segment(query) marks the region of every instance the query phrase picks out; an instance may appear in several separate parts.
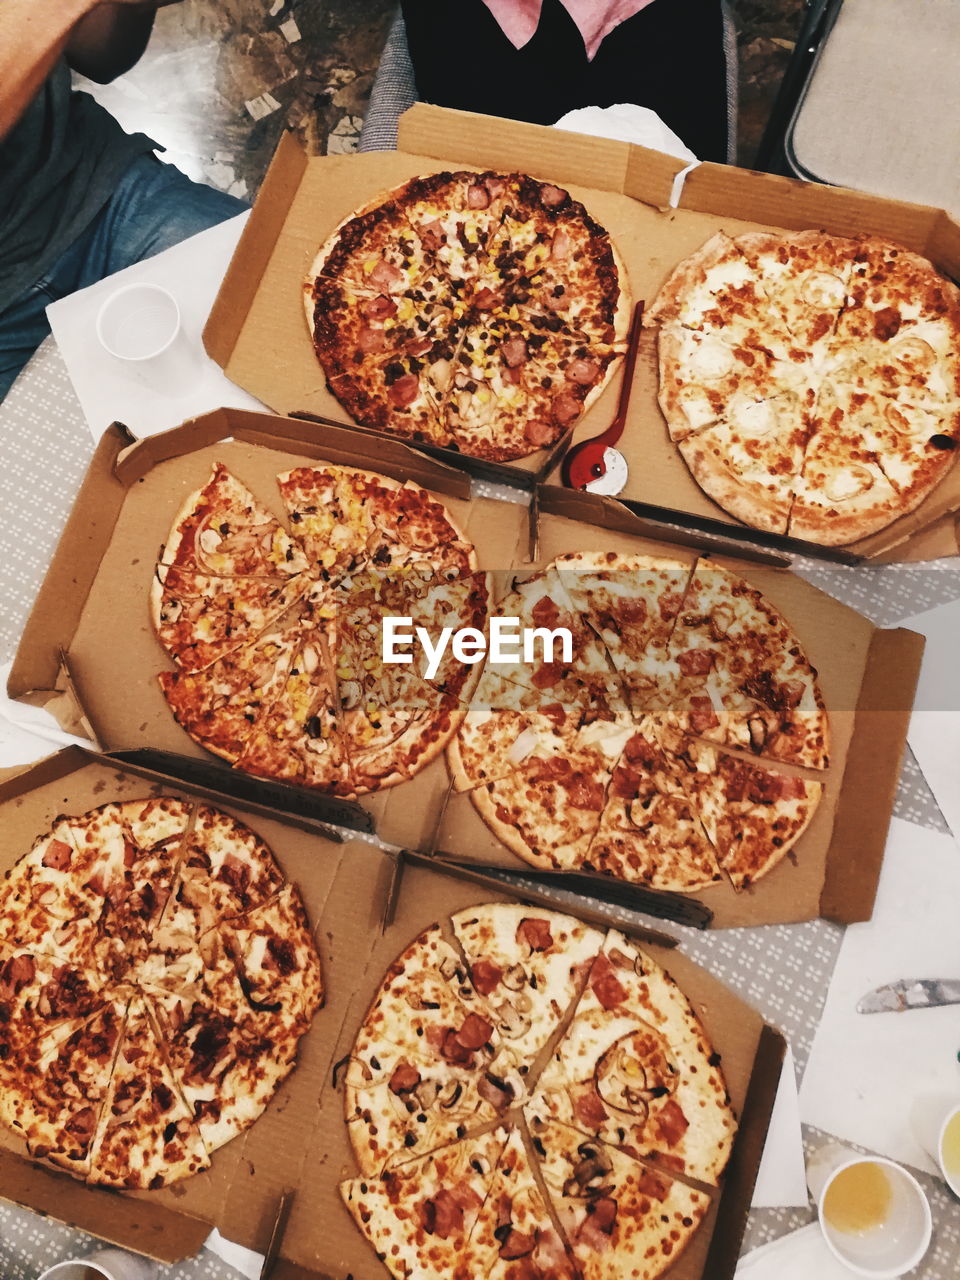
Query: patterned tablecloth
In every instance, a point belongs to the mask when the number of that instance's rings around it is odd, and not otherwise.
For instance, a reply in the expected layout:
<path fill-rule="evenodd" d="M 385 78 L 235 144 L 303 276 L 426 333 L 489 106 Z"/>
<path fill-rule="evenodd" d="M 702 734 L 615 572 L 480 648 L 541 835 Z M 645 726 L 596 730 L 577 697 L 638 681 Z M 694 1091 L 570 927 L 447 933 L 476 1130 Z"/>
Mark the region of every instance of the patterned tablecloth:
<path fill-rule="evenodd" d="M 48 340 L 0 408 L 0 664 L 10 658 L 92 452 L 93 443 L 56 347 Z M 678 928 L 684 950 L 744 997 L 789 1037 L 802 1077 L 842 938 L 842 928 L 820 920 L 802 924 L 704 933 Z M 960 596 L 960 568 L 956 561 L 882 568 L 837 568 L 803 560 L 795 566 L 807 579 L 884 626 Z M 37 1216 L 0 1203 L 0 1274 L 4 1280 L 32 1280 L 55 1261 L 82 1253 L 88 1243 L 82 1233 L 58 1226 Z M 960 1256 L 960 1205 L 937 1179 L 918 1174 L 931 1200 L 936 1226 L 934 1244 L 923 1265 L 912 1274 L 920 1280 L 954 1280 Z M 895 808 L 899 817 L 944 832 L 947 828 L 914 760 L 908 754 Z M 768 1241 L 812 1220 L 812 1210 L 765 1209 L 751 1212 L 744 1250 Z M 164 1280 L 234 1280 L 239 1274 L 205 1250 L 197 1259 L 161 1270 Z M 825 1136 L 809 1128 L 804 1134 L 808 1149 L 819 1145 Z M 632 923 L 639 918 L 610 909 L 613 922 Z"/>

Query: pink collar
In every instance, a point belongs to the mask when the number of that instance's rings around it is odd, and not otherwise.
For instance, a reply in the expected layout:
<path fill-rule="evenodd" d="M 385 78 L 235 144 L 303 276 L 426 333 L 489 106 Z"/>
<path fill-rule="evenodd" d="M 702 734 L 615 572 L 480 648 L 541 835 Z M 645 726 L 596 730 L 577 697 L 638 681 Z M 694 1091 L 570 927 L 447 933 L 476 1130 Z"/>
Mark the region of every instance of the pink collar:
<path fill-rule="evenodd" d="M 618 26 L 647 6 L 653 0 L 560 0 L 577 26 L 584 41 L 588 59 L 592 60 L 605 37 Z M 537 30 L 541 14 L 542 0 L 483 0 L 509 40 L 518 49 L 527 44 Z"/>

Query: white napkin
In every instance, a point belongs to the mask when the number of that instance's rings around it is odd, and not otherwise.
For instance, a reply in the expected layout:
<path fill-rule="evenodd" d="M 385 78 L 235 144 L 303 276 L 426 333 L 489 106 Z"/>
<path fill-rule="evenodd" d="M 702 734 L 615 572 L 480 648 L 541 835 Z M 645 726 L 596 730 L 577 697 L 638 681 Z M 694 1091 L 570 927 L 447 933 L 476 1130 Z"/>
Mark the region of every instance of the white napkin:
<path fill-rule="evenodd" d="M 741 1259 L 736 1272 L 736 1280 L 825 1280 L 850 1280 L 851 1272 L 834 1258 L 824 1241 L 818 1224 L 814 1223 L 780 1239 L 756 1249 Z"/>
<path fill-rule="evenodd" d="M 960 896 L 960 849 L 953 839 L 895 818 L 892 823 L 873 921 L 847 928 L 800 1092 L 802 1120 L 847 1141 L 930 1172 L 936 1172 L 913 1132 L 910 1115 L 915 1101 L 925 1094 L 960 1093 L 960 1006 L 865 1015 L 856 1012 L 857 1001 L 870 990 L 897 979 L 960 977 L 960 933 L 956 924 Z"/>
<path fill-rule="evenodd" d="M 634 104 L 618 104 L 605 108 L 587 107 L 570 111 L 557 121 L 555 127 L 575 132 L 613 139 L 643 146 L 694 162 L 698 158 L 653 110 Z"/>
<path fill-rule="evenodd" d="M 248 215 L 244 213 L 48 306 L 46 314 L 95 441 L 113 421 L 122 421 L 139 437 L 155 434 L 180 424 L 187 419 L 222 406 L 263 411 L 264 405 L 229 381 L 202 349 L 202 331 Z M 174 294 L 180 308 L 182 323 L 195 364 L 186 390 L 167 394 L 144 386 L 128 368 L 101 348 L 95 329 L 96 317 L 104 300 L 124 284 L 147 282 L 160 285 Z"/>
<path fill-rule="evenodd" d="M 808 1203 L 801 1124 L 794 1057 L 791 1048 L 788 1046 L 752 1201 L 752 1207 L 805 1207 Z"/>
<path fill-rule="evenodd" d="M 960 690 L 960 666 L 957 662 L 957 646 L 960 639 L 960 601 L 954 601 L 907 620 L 901 625 L 925 635 L 927 639 L 914 711 L 908 733 L 908 742 L 947 823 L 956 838 L 960 839 Z"/>
<path fill-rule="evenodd" d="M 213 1253 L 249 1280 L 260 1280 L 265 1259 L 263 1255 L 236 1244 L 224 1238 L 215 1228 L 204 1244 L 205 1249 Z"/>
<path fill-rule="evenodd" d="M 29 764 L 70 745 L 91 746 L 91 742 L 71 735 L 62 731 L 53 716 L 42 708 L 34 707 L 9 699 L 6 692 L 7 681 L 12 663 L 0 666 L 0 768 L 12 768 Z"/>

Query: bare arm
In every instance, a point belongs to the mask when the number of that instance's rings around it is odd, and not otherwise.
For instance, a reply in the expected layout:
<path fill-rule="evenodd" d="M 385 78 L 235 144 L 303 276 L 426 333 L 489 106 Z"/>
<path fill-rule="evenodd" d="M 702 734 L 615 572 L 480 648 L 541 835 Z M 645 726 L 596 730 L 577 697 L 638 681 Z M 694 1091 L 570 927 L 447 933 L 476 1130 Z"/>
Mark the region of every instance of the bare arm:
<path fill-rule="evenodd" d="M 37 93 L 65 48 L 69 35 L 77 23 L 94 7 L 96 0 L 57 0 L 53 3 L 38 3 L 34 0 L 0 0 L 0 140 L 6 137 Z"/>
<path fill-rule="evenodd" d="M 0 142 L 11 131 L 43 84 L 61 55 L 65 55 L 74 69 L 91 78 L 104 83 L 130 69 L 142 55 L 150 35 L 156 9 L 180 0 L 0 0 Z"/>

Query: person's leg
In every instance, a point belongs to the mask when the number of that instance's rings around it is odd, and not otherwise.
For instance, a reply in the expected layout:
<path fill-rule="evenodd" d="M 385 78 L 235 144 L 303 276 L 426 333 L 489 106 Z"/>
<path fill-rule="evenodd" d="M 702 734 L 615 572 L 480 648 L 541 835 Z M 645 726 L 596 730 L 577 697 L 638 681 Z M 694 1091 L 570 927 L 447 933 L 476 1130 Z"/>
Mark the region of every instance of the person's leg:
<path fill-rule="evenodd" d="M 248 207 L 236 198 L 210 187 L 193 182 L 172 166 L 164 165 L 151 154 L 137 159 L 122 177 L 113 196 L 88 229 L 58 260 L 40 281 L 0 316 L 0 402 L 21 369 L 50 331 L 45 314 L 46 305 L 242 212 Z"/>

